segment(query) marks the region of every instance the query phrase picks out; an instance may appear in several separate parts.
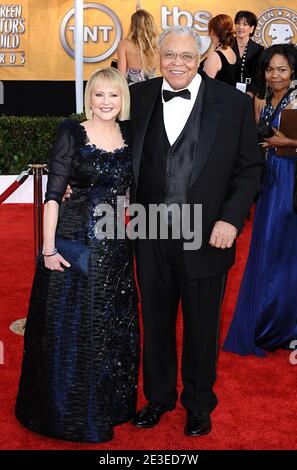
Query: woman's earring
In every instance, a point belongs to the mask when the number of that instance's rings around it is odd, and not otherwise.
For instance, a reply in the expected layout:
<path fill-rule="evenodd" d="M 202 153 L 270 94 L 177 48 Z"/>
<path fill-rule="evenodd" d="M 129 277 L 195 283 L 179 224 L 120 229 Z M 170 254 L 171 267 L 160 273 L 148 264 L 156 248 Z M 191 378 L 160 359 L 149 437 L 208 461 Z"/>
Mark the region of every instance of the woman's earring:
<path fill-rule="evenodd" d="M 291 79 L 290 86 L 291 89 L 295 89 L 297 85 L 297 81 L 293 72 Z"/>
<path fill-rule="evenodd" d="M 290 89 L 291 90 L 289 97 L 291 105 L 293 109 L 297 109 L 297 81 L 295 78 L 294 73 L 293 73 L 291 78 Z"/>

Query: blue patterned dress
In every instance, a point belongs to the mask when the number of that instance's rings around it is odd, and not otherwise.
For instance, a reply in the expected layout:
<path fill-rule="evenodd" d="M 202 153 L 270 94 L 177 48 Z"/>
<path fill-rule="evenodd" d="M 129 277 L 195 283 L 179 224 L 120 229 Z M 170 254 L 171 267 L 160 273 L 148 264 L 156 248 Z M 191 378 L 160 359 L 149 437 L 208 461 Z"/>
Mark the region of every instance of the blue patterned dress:
<path fill-rule="evenodd" d="M 263 186 L 257 203 L 250 250 L 233 319 L 225 341 L 223 349 L 243 355 L 254 354 L 260 357 L 265 355 L 267 351 L 273 351 L 280 347 L 288 348 L 293 340 L 297 339 L 297 215 L 293 209 L 293 198 L 295 179 L 296 156 L 278 157 L 274 148 L 270 147 L 267 153 Z M 262 116 L 265 118 L 272 115 L 273 107 L 269 105 L 264 108 Z M 279 128 L 280 113 L 277 114 L 272 122 L 273 127 Z M 285 108 L 290 101 L 286 96 L 281 103 L 281 109 Z"/>
<path fill-rule="evenodd" d="M 101 239 L 96 232 L 97 223 L 102 215 L 97 204 L 106 203 L 116 210 L 119 195 L 124 197 L 133 180 L 128 122 L 119 123 L 126 146 L 109 153 L 88 144 L 86 132 L 80 124 L 67 119 L 61 126 L 51 159 L 46 201 L 51 199 L 60 202 L 68 181 L 73 189 L 73 196 L 60 206 L 57 235 L 84 243 L 88 246 L 91 253 L 87 276 L 71 267 L 62 272 L 47 270 L 42 261 L 38 262 L 32 290 L 25 333 L 23 364 L 16 406 L 16 415 L 20 422 L 31 430 L 48 436 L 66 440 L 93 442 L 102 442 L 112 439 L 113 425 L 128 421 L 135 414 L 139 355 L 139 342 L 137 297 L 134 279 L 131 243 L 125 236 L 120 239 Z"/>

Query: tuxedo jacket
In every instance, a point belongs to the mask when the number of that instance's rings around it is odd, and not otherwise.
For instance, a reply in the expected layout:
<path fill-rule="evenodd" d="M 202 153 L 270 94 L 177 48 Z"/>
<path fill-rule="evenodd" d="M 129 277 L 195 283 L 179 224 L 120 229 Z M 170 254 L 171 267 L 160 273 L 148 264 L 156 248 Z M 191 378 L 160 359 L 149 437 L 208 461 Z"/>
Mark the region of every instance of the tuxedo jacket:
<path fill-rule="evenodd" d="M 200 126 L 198 143 L 187 194 L 187 203 L 193 208 L 193 204 L 202 204 L 202 246 L 196 250 L 184 250 L 184 260 L 187 273 L 191 278 L 209 277 L 227 272 L 234 262 L 235 254 L 235 242 L 231 248 L 223 250 L 212 247 L 209 243 L 211 232 L 216 221 L 220 220 L 225 221 L 237 227 L 240 234 L 251 205 L 260 188 L 263 159 L 259 151 L 251 98 L 230 86 L 210 78 L 202 72 L 202 77 L 205 83 Z M 137 202 L 136 198 L 139 180 L 139 174 L 144 142 L 148 126 L 157 100 L 161 100 L 162 78 L 157 78 L 130 86 L 131 102 L 131 122 L 133 138 L 133 168 L 135 180 L 135 185 L 131 192 L 131 202 Z M 154 140 L 150 143 L 154 147 Z"/>

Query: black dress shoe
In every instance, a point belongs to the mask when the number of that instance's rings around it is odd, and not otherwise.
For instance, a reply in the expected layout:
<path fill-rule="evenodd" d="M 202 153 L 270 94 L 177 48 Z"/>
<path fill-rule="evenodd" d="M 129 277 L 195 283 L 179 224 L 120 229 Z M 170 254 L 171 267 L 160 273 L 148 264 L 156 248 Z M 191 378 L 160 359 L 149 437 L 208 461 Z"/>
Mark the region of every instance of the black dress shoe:
<path fill-rule="evenodd" d="M 175 405 L 163 405 L 150 403 L 140 411 L 136 415 L 132 421 L 133 425 L 139 428 L 151 428 L 155 426 L 159 423 L 161 416 L 166 412 L 171 411 L 175 409 Z"/>
<path fill-rule="evenodd" d="M 187 436 L 200 436 L 208 434 L 212 430 L 211 420 L 209 412 L 205 411 L 198 412 L 188 411 L 187 416 L 186 426 L 184 431 Z"/>

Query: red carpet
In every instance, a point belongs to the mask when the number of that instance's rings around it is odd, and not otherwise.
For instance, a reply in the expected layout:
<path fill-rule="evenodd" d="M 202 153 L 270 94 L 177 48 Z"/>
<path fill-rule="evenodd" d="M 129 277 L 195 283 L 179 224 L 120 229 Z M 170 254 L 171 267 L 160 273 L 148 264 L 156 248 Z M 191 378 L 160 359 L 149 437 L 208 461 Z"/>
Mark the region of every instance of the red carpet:
<path fill-rule="evenodd" d="M 297 449 L 296 438 L 296 418 L 297 414 L 296 385 L 297 366 L 290 365 L 288 352 L 280 351 L 263 359 L 252 357 L 242 357 L 220 351 L 216 389 L 220 404 L 213 413 L 213 430 L 209 435 L 198 438 L 190 438 L 183 435 L 185 413 L 180 404 L 174 412 L 165 414 L 158 428 L 150 430 L 139 430 L 128 424 L 116 427 L 114 440 L 109 443 L 94 445 L 71 443 L 42 437 L 28 431 L 17 422 L 13 413 L 21 362 L 23 338 L 11 332 L 8 327 L 14 320 L 25 317 L 34 268 L 33 257 L 33 211 L 31 205 L 16 205 L 9 204 L 0 206 L 0 241 L 1 253 L 0 284 L 1 311 L 0 318 L 0 340 L 4 345 L 4 364 L 0 365 L 0 403 L 1 449 L 92 449 L 113 450 L 139 449 L 143 450 L 246 449 Z M 239 285 L 247 253 L 251 229 L 250 221 L 239 240 L 237 262 L 230 274 L 223 309 L 221 335 L 221 342 L 225 336 L 233 312 Z M 140 383 L 139 405 L 143 404 L 144 400 Z M 181 327 L 179 323 L 179 345 Z"/>

